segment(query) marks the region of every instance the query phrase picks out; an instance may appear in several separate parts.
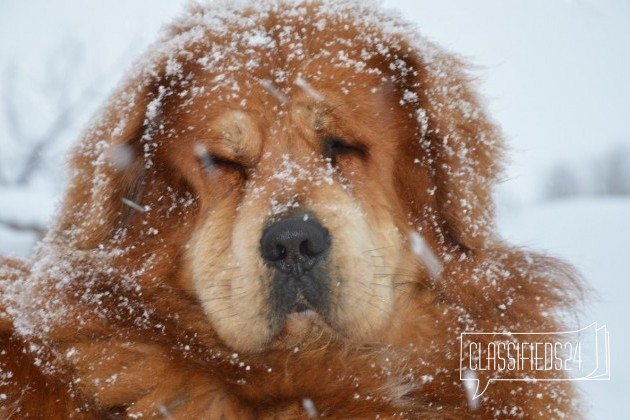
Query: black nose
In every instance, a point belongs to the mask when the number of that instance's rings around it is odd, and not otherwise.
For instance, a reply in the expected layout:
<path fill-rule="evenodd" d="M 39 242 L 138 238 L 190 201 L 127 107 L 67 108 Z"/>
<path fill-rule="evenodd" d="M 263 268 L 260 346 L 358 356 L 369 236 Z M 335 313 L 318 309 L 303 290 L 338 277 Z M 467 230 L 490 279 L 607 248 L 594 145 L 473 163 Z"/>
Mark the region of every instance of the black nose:
<path fill-rule="evenodd" d="M 265 262 L 286 273 L 301 275 L 310 270 L 323 257 L 330 246 L 330 239 L 328 231 L 316 220 L 307 216 L 302 216 L 278 221 L 266 228 L 261 237 L 261 254 Z"/>

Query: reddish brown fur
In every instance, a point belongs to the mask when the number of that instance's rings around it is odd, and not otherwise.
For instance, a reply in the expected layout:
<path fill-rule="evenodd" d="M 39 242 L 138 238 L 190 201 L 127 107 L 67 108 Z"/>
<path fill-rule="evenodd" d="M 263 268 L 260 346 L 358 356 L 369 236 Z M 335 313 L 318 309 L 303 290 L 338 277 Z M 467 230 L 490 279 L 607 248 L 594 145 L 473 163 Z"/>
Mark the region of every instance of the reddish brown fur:
<path fill-rule="evenodd" d="M 220 182 L 209 184 L 189 142 L 183 138 L 171 139 L 164 134 L 170 129 L 200 139 L 225 109 L 240 109 L 239 99 L 227 99 L 225 88 L 183 110 L 178 94 L 165 99 L 160 110 L 164 131 L 154 133 L 158 145 L 151 168 L 144 167 L 141 137 L 147 132 L 147 106 L 158 94 L 158 86 L 170 83 L 164 56 L 155 63 L 158 76 L 147 84 L 145 72 L 131 79 L 117 92 L 94 129 L 88 130 L 72 162 L 76 171 L 57 222 L 40 254 L 50 246 L 81 274 L 61 290 L 50 285 L 45 267 L 31 274 L 28 262 L 4 261 L 3 282 L 35 282 L 37 292 L 47 300 L 58 299 L 67 313 L 45 333 L 26 337 L 16 333 L 11 321 L 20 316 L 0 306 L 0 369 L 16 373 L 10 382 L 0 382 L 0 392 L 9 398 L 0 402 L 0 416 L 20 418 L 27 412 L 34 418 L 112 418 L 141 412 L 145 417 L 204 418 L 308 418 L 301 401 L 310 398 L 320 414 L 335 418 L 466 418 L 487 418 L 515 406 L 524 417 L 553 416 L 556 410 L 575 416 L 572 387 L 566 382 L 491 384 L 478 410 L 470 411 L 459 376 L 459 333 L 468 330 L 556 331 L 561 327 L 555 318 L 541 315 L 570 305 L 576 288 L 569 269 L 556 261 L 509 247 L 493 236 L 491 187 L 501 166 L 501 143 L 496 128 L 485 117 L 459 61 L 441 52 L 427 62 L 403 39 L 390 39 L 393 50 L 414 72 L 404 77 L 393 76 L 381 98 L 386 114 L 377 117 L 370 88 L 381 86 L 377 77 L 331 66 L 325 59 L 315 59 L 299 70 L 306 74 L 324 68 L 329 79 L 315 84 L 335 110 L 325 123 L 334 135 L 361 140 L 371 152 L 368 162 L 353 158 L 340 162 L 340 169 L 353 185 L 353 198 L 368 213 L 370 226 L 380 226 L 390 219 L 402 233 L 413 226 L 445 264 L 440 278 L 432 282 L 425 268 L 405 250 L 394 283 L 394 308 L 377 335 L 359 343 L 327 326 L 313 326 L 309 331 L 283 331 L 270 345 L 257 351 L 236 352 L 209 320 L 196 290 L 187 245 L 219 202 L 226 210 L 217 217 L 231 227 L 243 185 L 236 173 L 221 174 Z M 230 153 L 265 177 L 278 169 L 278 160 L 261 160 L 262 151 L 299 156 L 320 150 L 307 145 L 318 140 L 309 124 L 310 114 L 278 114 L 265 102 L 251 99 L 247 106 L 261 143 L 250 142 L 238 153 L 212 144 L 214 153 Z M 95 145 L 119 123 L 122 114 L 129 116 L 121 132 L 105 140 L 111 145 L 130 145 L 137 159 L 123 170 L 93 164 Z M 268 78 L 267 70 L 290 52 L 279 52 L 256 70 L 231 75 L 252 89 L 249 98 L 270 97 L 262 87 L 247 80 Z M 197 56 L 178 56 L 200 84 L 211 87 L 214 74 L 201 72 L 194 60 L 208 52 L 208 39 L 189 47 Z M 419 127 L 412 104 L 399 104 L 405 88 L 415 92 L 427 119 L 426 148 L 418 140 Z M 309 50 L 318 51 L 334 37 L 354 39 L 367 28 L 331 29 L 319 38 L 310 38 Z M 323 200 L 332 187 L 315 187 L 301 180 L 301 206 L 311 198 Z M 120 202 L 123 197 L 152 205 L 151 212 L 135 213 Z M 192 205 L 172 211 L 165 197 L 193 197 Z M 284 117 L 289 133 L 269 139 L 268 129 Z M 358 86 L 350 97 L 335 93 L 341 80 L 351 80 Z M 376 56 L 369 64 L 390 75 L 390 59 Z M 138 289 L 122 278 L 152 258 L 136 280 Z M 474 107 L 475 117 L 449 105 L 463 99 Z M 313 101 L 298 92 L 290 100 L 310 110 Z M 446 132 L 458 139 L 451 154 L 444 146 Z M 451 173 L 460 168 L 471 169 L 465 184 Z M 172 38 L 191 29 L 182 23 L 171 27 Z M 282 183 L 268 179 L 267 190 L 282 192 Z M 136 94 L 135 106 L 125 109 L 124 96 Z M 126 249 L 118 255 L 100 254 L 102 248 Z M 99 295 L 99 306 L 78 297 Z M 472 166 L 461 160 L 460 149 L 466 148 Z M 497 287 L 494 283 L 503 271 L 510 274 Z M 33 341 L 46 351 L 30 354 Z M 145 226 L 155 227 L 160 235 L 147 235 Z M 507 311 L 498 306 L 509 298 L 513 302 Z M 93 182 L 99 175 L 105 181 L 99 190 Z M 272 28 L 276 18 L 273 14 L 263 24 Z M 421 384 L 422 375 L 432 375 L 434 380 Z M 103 270 L 104 258 L 115 271 Z M 225 40 L 205 35 L 218 45 Z M 301 22 L 283 22 L 300 28 Z M 291 142 L 281 136 L 304 139 Z M 123 226 L 127 235 L 115 234 Z M 414 156 L 425 156 L 419 165 Z M 174 83 L 176 94 L 184 89 Z"/>

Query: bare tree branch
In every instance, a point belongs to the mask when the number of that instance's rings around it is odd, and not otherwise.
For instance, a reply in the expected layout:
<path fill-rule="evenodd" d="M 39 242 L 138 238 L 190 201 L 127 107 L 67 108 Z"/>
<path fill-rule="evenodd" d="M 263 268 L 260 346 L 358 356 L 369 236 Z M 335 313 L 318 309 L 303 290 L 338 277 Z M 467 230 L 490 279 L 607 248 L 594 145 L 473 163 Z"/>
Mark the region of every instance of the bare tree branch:
<path fill-rule="evenodd" d="M 17 96 L 15 91 L 15 87 L 17 82 L 17 68 L 15 62 L 12 61 L 6 66 L 5 77 L 4 109 L 10 136 L 15 142 L 28 142 L 28 139 L 25 133 L 22 129 L 19 116 L 19 107 L 15 100 Z"/>
<path fill-rule="evenodd" d="M 28 183 L 30 179 L 39 167 L 45 151 L 59 140 L 72 121 L 72 115 L 76 112 L 79 107 L 83 106 L 96 96 L 95 87 L 96 83 L 92 83 L 76 100 L 68 105 L 60 112 L 59 112 L 54 120 L 44 133 L 35 140 L 27 157 L 21 171 L 15 181 L 16 185 L 24 185 Z"/>
<path fill-rule="evenodd" d="M 9 178 L 6 173 L 0 173 L 0 185 L 6 185 L 11 184 L 21 186 L 27 185 L 39 169 L 48 150 L 62 139 L 64 134 L 72 125 L 76 118 L 75 116 L 98 96 L 99 86 L 103 85 L 104 79 L 112 74 L 111 69 L 105 69 L 84 89 L 73 100 L 69 99 L 72 78 L 60 79 L 59 75 L 52 71 L 46 83 L 59 88 L 54 98 L 50 97 L 46 100 L 55 102 L 50 105 L 56 110 L 55 117 L 42 133 L 34 136 L 28 134 L 20 117 L 20 107 L 16 99 L 17 68 L 14 62 L 6 67 L 5 92 L 3 100 L 5 115 L 10 136 L 15 143 L 27 147 L 24 159 L 20 159 L 21 168 L 17 171 L 17 176 Z M 64 48 L 73 54 L 67 59 L 69 70 L 76 70 L 77 66 L 75 62 L 81 54 L 74 48 Z M 129 55 L 131 45 L 113 65 L 114 68 L 120 67 Z M 58 58 L 60 54 L 55 54 L 53 58 Z"/>
<path fill-rule="evenodd" d="M 20 232 L 30 232 L 36 234 L 40 239 L 44 236 L 46 232 L 45 228 L 36 224 L 25 224 L 17 222 L 5 220 L 0 219 L 0 225 L 12 230 Z"/>

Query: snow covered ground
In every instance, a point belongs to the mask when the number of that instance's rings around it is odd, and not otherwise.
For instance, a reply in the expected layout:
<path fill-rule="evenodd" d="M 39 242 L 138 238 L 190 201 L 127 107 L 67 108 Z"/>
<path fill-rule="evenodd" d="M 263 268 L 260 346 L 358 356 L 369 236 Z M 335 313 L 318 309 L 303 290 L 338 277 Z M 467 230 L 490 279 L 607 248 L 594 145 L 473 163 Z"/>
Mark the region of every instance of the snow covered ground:
<path fill-rule="evenodd" d="M 612 381 L 584 383 L 585 400 L 591 405 L 590 418 L 618 418 L 618 410 L 630 389 L 630 366 L 623 354 L 630 344 L 630 335 L 625 323 L 630 276 L 626 264 L 630 259 L 630 247 L 626 244 L 630 231 L 630 197 L 587 196 L 557 200 L 543 200 L 548 174 L 559 162 L 574 170 L 578 180 L 595 179 L 592 159 L 618 147 L 630 149 L 630 83 L 626 77 L 630 72 L 630 2 L 621 0 L 451 0 L 387 0 L 383 5 L 400 9 L 407 18 L 417 22 L 423 33 L 478 65 L 480 89 L 488 99 L 491 114 L 502 127 L 512 149 L 505 183 L 498 189 L 501 233 L 512 242 L 560 256 L 575 264 L 597 293 L 581 315 L 583 327 L 594 321 L 607 325 L 611 335 Z M 0 218 L 21 225 L 45 225 L 50 218 L 57 196 L 63 189 L 62 161 L 65 153 L 109 89 L 113 87 L 135 55 L 154 39 L 160 25 L 178 13 L 184 2 L 147 0 L 95 2 L 80 0 L 4 0 L 0 2 Z M 9 182 L 20 169 L 20 161 L 28 149 L 14 137 L 21 131 L 27 141 L 48 134 L 59 111 L 68 108 L 72 113 L 53 148 L 46 152 L 42 172 L 20 188 Z M 0 253 L 28 254 L 37 235 L 8 229 L 0 224 Z M 7 108 L 19 111 L 12 118 Z"/>

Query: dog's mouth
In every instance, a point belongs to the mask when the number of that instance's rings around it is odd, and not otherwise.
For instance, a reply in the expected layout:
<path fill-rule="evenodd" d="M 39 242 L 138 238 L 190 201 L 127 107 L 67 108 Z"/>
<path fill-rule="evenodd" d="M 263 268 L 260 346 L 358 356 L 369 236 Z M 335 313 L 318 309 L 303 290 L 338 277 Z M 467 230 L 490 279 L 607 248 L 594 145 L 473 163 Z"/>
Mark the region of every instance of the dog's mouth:
<path fill-rule="evenodd" d="M 307 311 L 313 311 L 321 316 L 325 317 L 328 311 L 329 301 L 329 291 L 327 286 L 328 282 L 323 272 L 319 271 L 311 272 L 298 275 L 278 273 L 273 277 L 271 292 L 271 305 L 277 317 L 283 317 L 293 313 L 299 313 Z"/>
<path fill-rule="evenodd" d="M 301 292 L 297 297 L 296 301 L 291 307 L 288 313 L 289 315 L 292 313 L 300 313 L 308 311 L 311 311 L 316 312 L 316 310 L 305 298 Z"/>
<path fill-rule="evenodd" d="M 270 303 L 271 314 L 272 336 L 286 344 L 295 345 L 308 341 L 315 331 L 327 330 L 332 332 L 334 329 L 329 321 L 330 292 L 328 286 L 329 281 L 326 270 L 322 267 L 299 275 L 277 272 L 272 276 Z"/>

